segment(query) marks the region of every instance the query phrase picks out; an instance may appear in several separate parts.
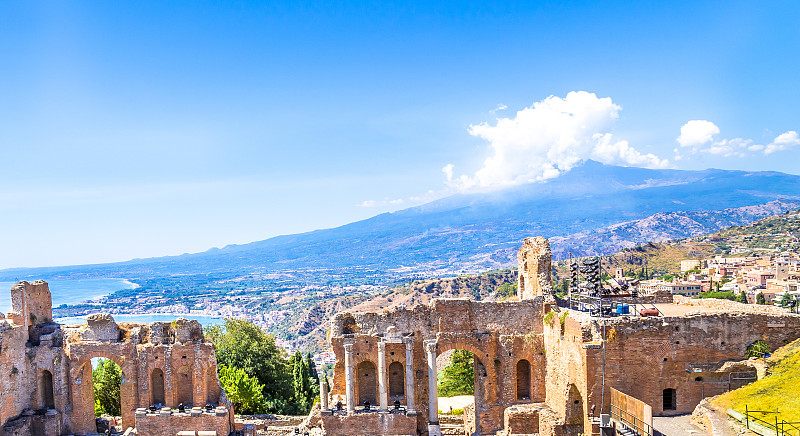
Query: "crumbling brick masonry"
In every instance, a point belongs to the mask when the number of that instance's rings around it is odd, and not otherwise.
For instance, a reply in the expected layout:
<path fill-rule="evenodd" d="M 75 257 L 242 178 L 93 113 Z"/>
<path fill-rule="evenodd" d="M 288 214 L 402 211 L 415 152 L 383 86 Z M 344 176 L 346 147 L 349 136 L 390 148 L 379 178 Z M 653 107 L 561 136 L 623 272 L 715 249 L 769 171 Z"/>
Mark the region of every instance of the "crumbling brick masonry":
<path fill-rule="evenodd" d="M 30 283 L 22 281 L 12 287 L 12 312 L 6 317 L 0 314 L 0 416 L 0 436 L 49 436 L 96 433 L 91 359 L 98 357 L 111 359 L 121 367 L 123 374 L 121 388 L 122 426 L 146 429 L 146 436 L 173 436 L 180 430 L 215 430 L 219 436 L 227 435 L 232 427 L 233 413 L 218 382 L 215 353 L 212 345 L 204 340 L 202 328 L 198 322 L 181 318 L 171 323 L 116 323 L 109 314 L 91 315 L 85 325 L 68 326 L 52 322 L 51 299 L 48 283 L 41 281 Z M 181 413 L 170 410 L 182 403 L 189 408 L 213 404 L 213 412 Z M 160 409 L 158 414 L 146 413 L 146 408 L 155 405 Z"/>

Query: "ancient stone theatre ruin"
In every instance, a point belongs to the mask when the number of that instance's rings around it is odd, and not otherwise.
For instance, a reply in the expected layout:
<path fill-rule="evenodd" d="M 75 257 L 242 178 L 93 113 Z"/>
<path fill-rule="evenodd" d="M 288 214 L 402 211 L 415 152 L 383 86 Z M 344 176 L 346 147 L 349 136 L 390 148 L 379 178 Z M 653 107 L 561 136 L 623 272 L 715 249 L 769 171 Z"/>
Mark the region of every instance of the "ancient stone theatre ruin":
<path fill-rule="evenodd" d="M 800 337 L 800 317 L 773 307 L 743 305 L 727 301 L 679 299 L 661 306 L 662 316 L 597 318 L 589 313 L 558 306 L 551 284 L 550 245 L 545 238 L 527 238 L 519 252 L 518 297 L 515 301 L 487 302 L 462 299 L 435 299 L 429 304 L 374 313 L 338 313 L 332 321 L 330 342 L 337 358 L 330 401 L 323 400 L 322 422 L 327 435 L 439 435 L 441 430 L 437 404 L 436 356 L 452 349 L 468 350 L 474 354 L 475 405 L 465 411 L 463 419 L 465 434 L 525 434 L 558 435 L 599 434 L 600 414 L 620 414 L 620 397 L 628 398 L 652 415 L 690 413 L 703 398 L 738 386 L 730 374 L 752 370 L 742 360 L 747 346 L 757 340 L 765 340 L 773 349 Z"/>

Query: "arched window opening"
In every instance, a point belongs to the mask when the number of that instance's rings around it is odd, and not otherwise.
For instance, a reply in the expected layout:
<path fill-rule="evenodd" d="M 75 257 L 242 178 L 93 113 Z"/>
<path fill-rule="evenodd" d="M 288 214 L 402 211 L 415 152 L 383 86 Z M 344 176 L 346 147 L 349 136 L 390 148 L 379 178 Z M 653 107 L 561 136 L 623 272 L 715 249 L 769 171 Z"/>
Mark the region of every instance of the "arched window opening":
<path fill-rule="evenodd" d="M 165 406 L 165 384 L 163 371 L 159 368 L 155 368 L 151 373 L 151 405 L 161 406 Z"/>
<path fill-rule="evenodd" d="M 377 373 L 375 364 L 369 361 L 363 361 L 357 367 L 357 380 L 358 404 L 362 406 L 366 400 L 372 405 L 377 404 Z"/>
<path fill-rule="evenodd" d="M 42 408 L 49 409 L 55 409 L 53 382 L 53 377 L 50 371 L 45 370 L 41 372 L 39 388 L 40 392 L 40 404 Z"/>
<path fill-rule="evenodd" d="M 173 384 L 173 386 L 177 385 L 177 397 L 176 399 L 178 404 L 184 404 L 184 406 L 191 406 L 193 402 L 193 381 L 191 372 L 189 367 L 185 366 L 179 369 L 177 375 L 177 382 Z"/>
<path fill-rule="evenodd" d="M 523 359 L 517 362 L 516 371 L 516 382 L 517 400 L 522 401 L 531 400 L 531 368 L 530 364 L 527 360 Z"/>
<path fill-rule="evenodd" d="M 391 401 L 399 400 L 403 400 L 404 396 L 404 366 L 399 362 L 394 362 L 389 365 L 389 395 Z"/>

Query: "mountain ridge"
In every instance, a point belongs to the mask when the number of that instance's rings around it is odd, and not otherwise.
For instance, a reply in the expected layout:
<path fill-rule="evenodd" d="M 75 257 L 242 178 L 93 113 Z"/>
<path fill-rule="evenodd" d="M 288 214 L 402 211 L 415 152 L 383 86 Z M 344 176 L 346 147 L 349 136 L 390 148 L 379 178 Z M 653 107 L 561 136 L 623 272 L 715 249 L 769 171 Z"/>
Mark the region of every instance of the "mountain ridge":
<path fill-rule="evenodd" d="M 194 274 L 210 271 L 260 271 L 273 272 L 290 270 L 335 269 L 350 270 L 359 268 L 383 273 L 411 267 L 422 273 L 489 269 L 500 266 L 490 258 L 501 249 L 513 249 L 525 236 L 540 235 L 552 238 L 568 238 L 572 235 L 588 233 L 614 225 L 646 218 L 658 213 L 716 211 L 758 205 L 778 200 L 789 201 L 800 200 L 800 176 L 781 173 L 710 169 L 698 171 L 678 170 L 657 170 L 607 165 L 589 161 L 555 179 L 489 192 L 455 195 L 411 208 L 379 215 L 333 228 L 274 237 L 245 244 L 233 244 L 197 253 L 132 260 L 103 264 L 0 270 L 0 279 L 12 277 L 95 276 L 122 276 Z"/>

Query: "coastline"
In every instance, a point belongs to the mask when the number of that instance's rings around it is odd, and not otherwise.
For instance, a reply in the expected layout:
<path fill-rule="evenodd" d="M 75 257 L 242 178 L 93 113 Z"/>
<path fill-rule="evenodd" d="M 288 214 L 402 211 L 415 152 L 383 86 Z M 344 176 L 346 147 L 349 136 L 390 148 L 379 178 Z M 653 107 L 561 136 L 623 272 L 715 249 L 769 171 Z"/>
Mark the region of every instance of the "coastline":
<path fill-rule="evenodd" d="M 126 289 L 136 289 L 142 287 L 136 283 L 133 282 L 128 279 L 119 279 L 121 280 L 126 284 L 130 286 L 130 287 Z"/>
<path fill-rule="evenodd" d="M 91 303 L 96 303 L 117 291 L 139 288 L 141 286 L 125 278 L 86 278 L 82 279 L 52 279 L 46 280 L 50 287 L 52 306 L 57 307 L 63 304 L 72 305 Z M 0 311 L 5 312 L 9 311 L 11 307 L 10 288 L 18 281 L 0 281 Z M 27 280 L 32 282 L 33 278 Z"/>

